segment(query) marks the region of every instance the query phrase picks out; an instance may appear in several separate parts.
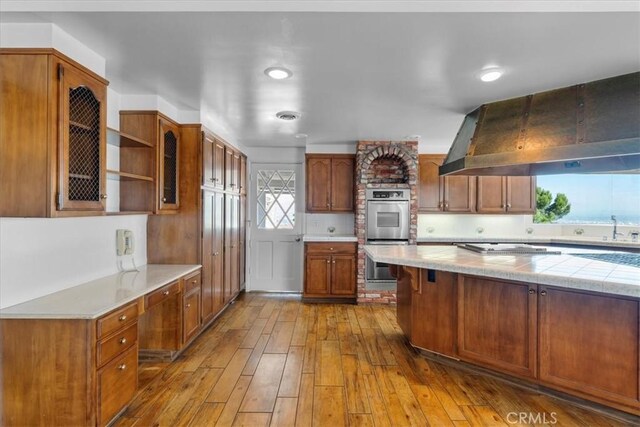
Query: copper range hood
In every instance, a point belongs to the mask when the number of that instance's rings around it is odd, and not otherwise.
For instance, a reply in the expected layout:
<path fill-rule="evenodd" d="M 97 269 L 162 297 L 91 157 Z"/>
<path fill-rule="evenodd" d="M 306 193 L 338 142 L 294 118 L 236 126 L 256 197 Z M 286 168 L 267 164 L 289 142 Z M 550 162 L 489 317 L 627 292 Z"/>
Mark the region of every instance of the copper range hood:
<path fill-rule="evenodd" d="M 440 168 L 440 175 L 536 175 L 574 173 L 640 173 L 640 72 L 624 75 L 483 105 L 467 115 L 464 120 L 444 163 Z"/>

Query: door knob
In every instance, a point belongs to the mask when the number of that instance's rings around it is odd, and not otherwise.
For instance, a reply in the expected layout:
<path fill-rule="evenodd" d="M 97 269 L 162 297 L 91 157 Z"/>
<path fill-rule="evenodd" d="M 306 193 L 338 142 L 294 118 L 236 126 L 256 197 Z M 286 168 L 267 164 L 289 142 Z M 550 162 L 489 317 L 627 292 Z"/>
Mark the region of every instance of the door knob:
<path fill-rule="evenodd" d="M 296 242 L 300 242 L 301 240 L 301 238 L 300 237 L 296 237 L 295 240 Z"/>

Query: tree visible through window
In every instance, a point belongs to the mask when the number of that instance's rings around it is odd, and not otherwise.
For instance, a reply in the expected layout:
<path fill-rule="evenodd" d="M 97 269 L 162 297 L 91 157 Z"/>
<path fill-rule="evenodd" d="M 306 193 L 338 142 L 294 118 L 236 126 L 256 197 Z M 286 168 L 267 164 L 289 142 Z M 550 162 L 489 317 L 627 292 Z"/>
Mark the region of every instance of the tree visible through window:
<path fill-rule="evenodd" d="M 543 222 L 593 224 L 611 224 L 611 214 L 616 216 L 619 224 L 634 225 L 640 225 L 640 174 L 566 174 L 564 175 L 545 175 L 537 177 L 537 184 L 543 193 L 538 192 L 538 211 L 535 218 L 536 222 Z M 541 205 L 546 205 L 541 211 Z M 544 218 L 550 221 L 540 220 Z"/>
<path fill-rule="evenodd" d="M 257 223 L 259 229 L 293 229 L 295 222 L 295 171 L 291 170 L 259 170 L 257 176 Z"/>

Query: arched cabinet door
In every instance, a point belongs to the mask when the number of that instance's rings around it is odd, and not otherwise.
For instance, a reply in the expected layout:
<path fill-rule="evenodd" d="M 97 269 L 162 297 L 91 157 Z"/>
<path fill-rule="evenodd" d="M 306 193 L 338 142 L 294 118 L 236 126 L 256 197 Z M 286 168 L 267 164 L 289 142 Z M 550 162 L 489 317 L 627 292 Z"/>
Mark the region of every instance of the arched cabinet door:
<path fill-rule="evenodd" d="M 159 200 L 158 207 L 159 211 L 174 211 L 179 209 L 179 153 L 180 135 L 179 128 L 174 124 L 166 120 L 161 118 L 159 127 L 160 131 L 159 162 L 158 160 L 159 167 L 158 184 Z"/>
<path fill-rule="evenodd" d="M 59 90 L 59 118 L 58 153 L 58 192 L 57 209 L 65 211 L 104 211 L 106 203 L 106 91 L 105 85 L 74 69 L 58 64 Z"/>

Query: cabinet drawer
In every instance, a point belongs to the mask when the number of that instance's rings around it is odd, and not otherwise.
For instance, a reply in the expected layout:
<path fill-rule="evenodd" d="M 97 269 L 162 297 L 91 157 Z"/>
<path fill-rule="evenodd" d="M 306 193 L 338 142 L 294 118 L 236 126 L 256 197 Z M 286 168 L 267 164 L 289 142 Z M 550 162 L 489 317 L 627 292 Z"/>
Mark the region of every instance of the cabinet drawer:
<path fill-rule="evenodd" d="M 149 294 L 145 298 L 145 308 L 148 309 L 156 305 L 161 303 L 172 296 L 178 294 L 180 290 L 179 282 L 175 282 L 165 286 Z"/>
<path fill-rule="evenodd" d="M 137 319 L 138 315 L 138 309 L 137 302 L 134 302 L 98 319 L 97 324 L 97 338 L 99 339 L 105 337 L 124 326 L 126 324 Z"/>
<path fill-rule="evenodd" d="M 131 348 L 98 371 L 97 379 L 98 401 L 98 424 L 102 426 L 107 424 L 113 417 L 127 405 L 133 397 L 137 388 L 137 381 L 138 347 L 136 343 Z"/>
<path fill-rule="evenodd" d="M 200 272 L 196 273 L 198 274 L 192 275 L 184 279 L 185 289 L 185 294 L 187 294 L 197 288 L 200 288 L 201 282 L 201 274 Z"/>
<path fill-rule="evenodd" d="M 98 342 L 96 351 L 97 353 L 97 365 L 101 366 L 106 362 L 127 349 L 137 342 L 138 331 L 136 322 L 122 331 L 108 338 L 102 340 Z"/>
<path fill-rule="evenodd" d="M 356 250 L 357 242 L 325 242 L 317 243 L 306 243 L 306 252 L 310 254 L 315 254 L 319 253 L 324 254 L 332 254 L 336 253 L 347 254 L 355 254 Z"/>

